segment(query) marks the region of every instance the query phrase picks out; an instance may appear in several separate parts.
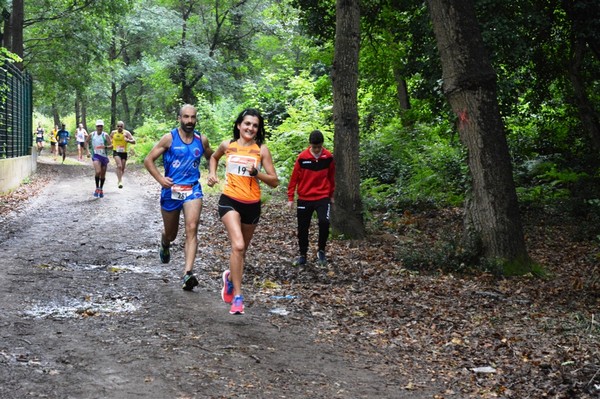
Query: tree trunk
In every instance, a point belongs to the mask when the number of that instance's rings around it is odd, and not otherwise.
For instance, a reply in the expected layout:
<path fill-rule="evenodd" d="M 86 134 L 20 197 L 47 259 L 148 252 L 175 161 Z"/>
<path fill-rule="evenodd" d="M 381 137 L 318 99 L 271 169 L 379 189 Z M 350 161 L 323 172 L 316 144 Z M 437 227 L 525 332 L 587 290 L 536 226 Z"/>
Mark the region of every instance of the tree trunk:
<path fill-rule="evenodd" d="M 10 25 L 11 18 L 11 14 L 5 9 L 2 10 L 3 23 L 2 46 L 10 50 L 12 46 L 11 37 L 11 23 Z"/>
<path fill-rule="evenodd" d="M 194 93 L 194 86 L 193 84 L 189 84 L 187 80 L 185 79 L 181 81 L 182 100 L 184 104 L 196 104 L 197 100 L 197 98 L 195 94 Z"/>
<path fill-rule="evenodd" d="M 111 83 L 110 106 L 110 117 L 109 130 L 116 126 L 117 99 L 118 94 L 115 79 L 114 70 L 111 74 Z M 117 33 L 114 33 L 111 38 L 111 43 L 109 49 L 109 60 L 112 64 L 117 58 L 117 54 L 116 39 Z M 118 32 L 116 25 L 113 29 Z"/>
<path fill-rule="evenodd" d="M 116 124 L 117 102 L 117 93 L 116 84 L 113 79 L 113 81 L 111 81 L 111 86 L 110 107 L 110 129 L 117 125 Z"/>
<path fill-rule="evenodd" d="M 333 113 L 335 134 L 334 139 L 334 153 L 336 164 L 336 176 L 335 205 L 333 209 L 332 228 L 337 232 L 349 238 L 363 238 L 365 234 L 362 201 L 360 195 L 359 140 L 358 110 L 357 103 L 358 79 L 358 61 L 360 45 L 360 17 L 359 0 L 336 0 L 336 23 L 335 50 L 332 75 L 333 81 Z"/>
<path fill-rule="evenodd" d="M 51 105 L 51 106 L 54 123 L 54 125 L 61 127 L 60 126 L 61 122 L 57 107 L 55 103 L 53 101 Z"/>
<path fill-rule="evenodd" d="M 583 126 L 590 138 L 593 146 L 596 153 L 600 151 L 600 125 L 598 116 L 592 104 L 589 99 L 585 89 L 584 79 L 582 78 L 580 70 L 586 48 L 586 43 L 582 40 L 573 39 L 572 42 L 573 53 L 569 63 L 568 73 L 574 92 L 574 98 L 580 117 Z"/>
<path fill-rule="evenodd" d="M 77 127 L 79 122 L 80 124 L 81 118 L 80 110 L 81 108 L 80 94 L 79 90 L 76 90 L 75 101 L 75 123 Z"/>
<path fill-rule="evenodd" d="M 145 85 L 140 85 L 136 96 L 134 96 L 135 100 L 134 101 L 134 111 L 132 115 L 132 119 L 128 122 L 135 120 L 136 125 L 141 126 L 144 122 L 145 117 L 144 112 L 145 108 L 144 107 L 144 102 L 141 100 L 144 98 L 145 90 Z"/>
<path fill-rule="evenodd" d="M 397 97 L 400 108 L 403 111 L 409 110 L 411 108 L 409 95 L 408 92 L 407 83 L 398 67 L 394 65 L 393 67 L 393 71 L 396 84 L 397 93 Z"/>
<path fill-rule="evenodd" d="M 496 76 L 485 50 L 471 0 L 428 0 L 431 17 L 443 70 L 443 91 L 458 119 L 459 132 L 461 140 L 468 150 L 468 164 L 472 180 L 472 193 L 465 206 L 466 239 L 472 244 L 478 243 L 484 257 L 500 261 L 508 272 L 507 266 L 512 267 L 511 273 L 522 274 L 530 271 L 531 265 L 526 249 L 513 178 L 509 152 L 497 99 Z"/>
<path fill-rule="evenodd" d="M 81 116 L 81 120 L 80 121 L 83 125 L 85 129 L 89 132 L 89 130 L 87 127 L 87 97 L 83 95 L 80 99 Z"/>
<path fill-rule="evenodd" d="M 123 109 L 123 116 L 122 121 L 123 119 L 126 125 L 126 126 L 130 124 L 132 120 L 131 118 L 131 114 L 129 102 L 127 94 L 127 92 L 123 86 L 122 85 L 121 92 L 121 102 Z M 133 125 L 132 124 L 129 128 L 129 129 L 133 129 Z"/>
<path fill-rule="evenodd" d="M 24 55 L 23 40 L 24 9 L 24 5 L 23 0 L 13 0 L 12 4 L 11 25 L 11 51 L 18 55 L 22 60 Z M 14 63 L 20 69 L 24 68 L 22 62 Z"/>

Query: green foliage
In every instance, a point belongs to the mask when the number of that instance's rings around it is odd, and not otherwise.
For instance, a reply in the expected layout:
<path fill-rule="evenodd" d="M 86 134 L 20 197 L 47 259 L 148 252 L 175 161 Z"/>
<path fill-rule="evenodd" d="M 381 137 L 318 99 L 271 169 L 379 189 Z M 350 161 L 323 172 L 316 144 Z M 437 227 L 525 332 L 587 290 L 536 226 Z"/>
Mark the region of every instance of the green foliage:
<path fill-rule="evenodd" d="M 148 57 L 142 63 L 144 70 L 150 72 L 146 75 L 140 76 L 139 80 L 152 94 L 152 96 L 145 97 L 145 102 L 150 109 L 155 111 L 147 116 L 154 119 L 173 118 L 181 104 L 178 88 L 171 80 L 168 72 L 162 60 L 155 59 Z"/>
<path fill-rule="evenodd" d="M 397 199 L 394 190 L 394 186 L 390 184 L 381 183 L 377 178 L 367 178 L 361 180 L 360 192 L 364 207 L 367 212 L 372 209 L 393 209 L 397 204 Z"/>
<path fill-rule="evenodd" d="M 316 84 L 320 79 L 312 77 L 307 71 L 296 76 L 285 74 L 293 72 L 288 70 L 286 73 L 266 75 L 264 79 L 255 84 L 249 83 L 244 89 L 250 94 L 250 98 L 258 100 L 257 108 L 268 110 L 264 114 L 269 130 L 269 145 L 282 186 L 286 184 L 285 178 L 290 175 L 297 156 L 301 151 L 308 147 L 308 139 L 310 132 L 316 129 L 320 130 L 325 138 L 324 146 L 334 152 L 333 145 L 333 127 L 331 119 L 331 108 L 329 104 L 324 104 L 317 99 L 315 95 Z M 285 115 L 281 114 L 279 110 L 285 110 Z M 272 92 L 268 88 L 273 88 Z"/>
<path fill-rule="evenodd" d="M 144 124 L 136 129 L 136 136 L 135 134 L 136 144 L 133 146 L 134 150 L 134 159 L 139 162 L 143 160 L 162 136 L 168 133 L 176 125 L 157 121 L 147 118 Z"/>
<path fill-rule="evenodd" d="M 5 63 L 11 63 L 23 61 L 18 55 L 11 52 L 4 47 L 0 47 L 0 65 L 3 65 Z M 8 94 L 9 89 L 10 91 L 9 85 L 4 82 L 0 83 L 0 104 L 5 104 Z M 7 154 L 3 151 L 4 156 Z"/>
<path fill-rule="evenodd" d="M 436 206 L 455 205 L 462 203 L 466 189 L 466 168 L 464 158 L 464 151 L 461 146 L 453 142 L 447 132 L 449 126 L 442 124 L 436 126 L 418 122 L 414 126 L 404 127 L 400 119 L 392 119 L 387 125 L 380 128 L 379 132 L 362 141 L 361 150 L 361 179 L 373 179 L 383 185 L 387 190 L 386 194 L 375 196 L 387 199 L 382 204 L 377 204 L 369 200 L 367 206 L 390 207 L 389 198 L 396 198 L 396 208 L 408 203 L 430 203 Z"/>
<path fill-rule="evenodd" d="M 559 170 L 557 164 L 550 159 L 541 157 L 534 160 L 524 163 L 521 169 L 520 180 L 522 184 L 516 188 L 519 199 L 522 203 L 536 205 L 552 204 L 558 200 L 570 198 L 572 195 L 572 188 L 576 186 L 581 180 L 587 180 L 590 176 L 584 172 L 579 172 L 567 169 Z"/>
<path fill-rule="evenodd" d="M 21 62 L 22 60 L 17 54 L 10 52 L 7 48 L 3 47 L 0 46 L 0 60 L 2 60 L 2 62 Z"/>
<path fill-rule="evenodd" d="M 508 277 L 513 276 L 520 276 L 529 275 L 543 278 L 548 276 L 548 274 L 542 266 L 528 258 L 522 258 L 509 261 L 501 259 L 488 259 L 483 260 L 486 269 L 496 274 Z"/>
<path fill-rule="evenodd" d="M 219 122 L 218 118 L 218 114 L 215 113 L 214 107 L 204 96 L 200 96 L 196 102 L 197 114 L 197 119 L 196 130 L 207 136 L 210 142 L 217 143 L 217 138 L 221 137 L 221 133 L 218 127 Z"/>

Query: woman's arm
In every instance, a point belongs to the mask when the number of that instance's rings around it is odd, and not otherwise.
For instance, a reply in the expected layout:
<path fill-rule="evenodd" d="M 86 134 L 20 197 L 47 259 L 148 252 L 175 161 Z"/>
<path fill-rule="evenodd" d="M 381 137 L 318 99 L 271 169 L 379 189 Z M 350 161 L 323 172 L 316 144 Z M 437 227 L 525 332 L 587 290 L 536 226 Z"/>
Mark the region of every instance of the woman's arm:
<path fill-rule="evenodd" d="M 257 178 L 262 181 L 269 186 L 273 188 L 277 187 L 279 184 L 279 180 L 275 169 L 273 163 L 272 157 L 270 152 L 267 146 L 263 144 L 260 149 L 261 153 L 261 158 L 262 166 L 265 172 L 258 171 Z"/>
<path fill-rule="evenodd" d="M 217 172 L 218 162 L 220 158 L 224 155 L 227 148 L 228 148 L 229 142 L 228 140 L 223 140 L 219 146 L 216 151 L 213 152 L 209 160 L 209 173 L 207 179 L 207 183 L 209 187 L 211 187 L 220 182 L 217 176 Z"/>

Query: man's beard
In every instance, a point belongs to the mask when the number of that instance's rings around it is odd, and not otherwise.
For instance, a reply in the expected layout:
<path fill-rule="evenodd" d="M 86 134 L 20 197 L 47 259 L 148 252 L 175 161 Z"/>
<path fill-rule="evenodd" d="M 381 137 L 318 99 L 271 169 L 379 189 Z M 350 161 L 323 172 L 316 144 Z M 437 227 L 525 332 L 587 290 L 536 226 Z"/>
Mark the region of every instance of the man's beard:
<path fill-rule="evenodd" d="M 195 123 L 193 124 L 187 124 L 181 123 L 180 125 L 183 131 L 187 133 L 191 133 L 194 131 L 195 127 Z"/>

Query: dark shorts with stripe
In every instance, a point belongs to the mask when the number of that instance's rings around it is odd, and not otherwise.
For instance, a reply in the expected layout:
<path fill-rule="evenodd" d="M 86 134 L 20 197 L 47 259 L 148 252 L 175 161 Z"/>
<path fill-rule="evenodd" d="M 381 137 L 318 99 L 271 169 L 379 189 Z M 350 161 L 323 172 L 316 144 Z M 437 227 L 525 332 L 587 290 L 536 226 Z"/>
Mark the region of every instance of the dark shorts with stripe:
<path fill-rule="evenodd" d="M 221 193 L 218 204 L 218 214 L 221 219 L 228 211 L 235 211 L 239 213 L 243 224 L 248 224 L 253 225 L 259 223 L 261 212 L 261 202 L 259 201 L 255 203 L 243 203 L 235 200 Z"/>

